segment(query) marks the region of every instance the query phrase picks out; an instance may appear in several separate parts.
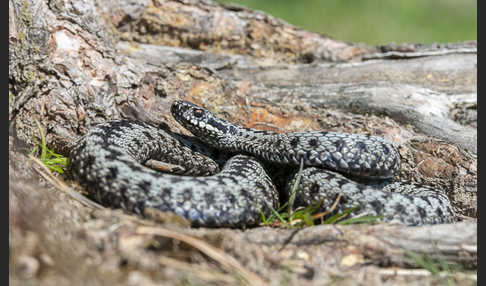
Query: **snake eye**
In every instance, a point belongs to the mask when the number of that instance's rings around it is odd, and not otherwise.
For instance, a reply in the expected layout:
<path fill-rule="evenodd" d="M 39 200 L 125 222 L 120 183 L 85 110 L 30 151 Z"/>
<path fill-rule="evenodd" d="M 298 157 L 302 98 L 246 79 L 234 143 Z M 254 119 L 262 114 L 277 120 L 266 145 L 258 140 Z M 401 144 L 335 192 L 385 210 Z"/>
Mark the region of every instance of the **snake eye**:
<path fill-rule="evenodd" d="M 203 110 L 199 109 L 195 109 L 193 112 L 193 115 L 198 118 L 202 117 L 203 113 Z"/>

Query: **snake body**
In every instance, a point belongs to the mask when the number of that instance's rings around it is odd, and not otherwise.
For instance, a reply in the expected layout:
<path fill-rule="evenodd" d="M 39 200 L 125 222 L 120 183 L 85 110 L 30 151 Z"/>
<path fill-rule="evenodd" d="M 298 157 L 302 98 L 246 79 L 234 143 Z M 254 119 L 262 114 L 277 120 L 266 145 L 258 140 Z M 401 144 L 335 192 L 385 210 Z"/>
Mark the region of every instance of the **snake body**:
<path fill-rule="evenodd" d="M 105 205 L 125 209 L 143 215 L 145 208 L 154 208 L 164 211 L 172 211 L 189 220 L 194 226 L 229 227 L 244 227 L 258 224 L 262 213 L 267 215 L 278 206 L 279 197 L 288 197 L 289 187 L 285 188 L 284 195 L 280 195 L 261 162 L 271 163 L 292 168 L 302 163 L 306 167 L 302 173 L 294 207 L 304 206 L 316 201 L 321 201 L 323 211 L 329 208 L 339 193 L 341 198 L 335 212 L 359 205 L 354 214 L 383 216 L 384 221 L 398 220 L 408 225 L 450 222 L 454 221 L 454 215 L 448 198 L 439 192 L 419 185 L 399 183 L 364 184 L 356 182 L 336 172 L 354 176 L 378 179 L 389 179 L 400 167 L 399 155 L 393 145 L 384 139 L 375 136 L 321 131 L 289 133 L 282 134 L 239 127 L 194 104 L 184 101 L 175 101 L 170 109 L 174 118 L 199 139 L 187 137 L 173 133 L 166 128 L 132 120 L 121 120 L 109 121 L 94 127 L 72 148 L 69 158 L 69 167 L 71 175 L 86 188 L 91 198 Z M 147 168 L 144 164 L 149 158 L 183 166 L 188 177 L 163 173 Z M 230 158 L 219 171 L 218 157 Z M 297 173 L 289 182 L 289 186 L 297 179 Z"/>

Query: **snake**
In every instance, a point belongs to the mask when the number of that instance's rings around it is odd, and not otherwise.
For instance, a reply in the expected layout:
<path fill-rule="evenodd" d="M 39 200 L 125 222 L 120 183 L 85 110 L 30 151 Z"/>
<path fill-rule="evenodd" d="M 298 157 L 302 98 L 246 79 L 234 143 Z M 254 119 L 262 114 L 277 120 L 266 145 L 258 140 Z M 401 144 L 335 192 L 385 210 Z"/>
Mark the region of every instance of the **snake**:
<path fill-rule="evenodd" d="M 75 142 L 69 153 L 68 162 L 69 174 L 85 188 L 90 198 L 106 206 L 123 209 L 143 216 L 148 209 L 172 212 L 186 219 L 195 227 L 222 227 L 243 228 L 261 225 L 262 217 L 270 215 L 291 196 L 294 210 L 317 202 L 321 212 L 329 211 L 330 215 L 351 209 L 350 216 L 375 216 L 382 222 L 401 222 L 407 226 L 455 222 L 456 218 L 449 199 L 444 193 L 427 186 L 408 182 L 394 181 L 393 177 L 400 169 L 400 156 L 395 145 L 383 138 L 374 135 L 321 131 L 313 131 L 280 133 L 248 128 L 236 125 L 193 103 L 176 99 L 171 106 L 170 111 L 175 120 L 194 135 L 184 135 L 174 132 L 165 124 L 155 124 L 129 119 L 110 120 L 94 126 L 80 139 Z M 147 166 L 148 159 L 180 166 L 180 170 L 174 174 L 155 170 Z M 283 180 L 285 184 L 278 184 L 275 180 Z"/>

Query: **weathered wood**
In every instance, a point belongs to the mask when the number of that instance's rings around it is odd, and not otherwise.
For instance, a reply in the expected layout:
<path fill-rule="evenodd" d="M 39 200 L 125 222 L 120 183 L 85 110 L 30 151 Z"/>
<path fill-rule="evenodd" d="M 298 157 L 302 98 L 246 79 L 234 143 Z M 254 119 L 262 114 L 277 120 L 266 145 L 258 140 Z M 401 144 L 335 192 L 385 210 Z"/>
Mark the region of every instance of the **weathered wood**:
<path fill-rule="evenodd" d="M 108 268 L 119 283 L 133 276 L 117 266 L 123 261 L 142 277 L 159 282 L 172 277 L 174 284 L 181 282 L 170 271 L 183 271 L 183 265 L 198 263 L 211 270 L 215 269 L 212 263 L 173 242 L 169 252 L 172 257 L 193 257 L 181 265 L 149 249 L 145 245 L 158 245 L 158 239 L 137 234 L 136 227 L 147 222 L 109 210 L 99 213 L 51 190 L 30 166 L 31 162 L 23 155 L 32 149 L 38 135 L 36 119 L 46 130 L 48 146 L 65 155 L 70 145 L 94 124 L 113 118 L 128 117 L 166 123 L 175 131 L 186 133 L 169 115 L 169 106 L 174 99 L 185 98 L 201 104 L 229 120 L 251 127 L 281 131 L 324 129 L 375 134 L 386 137 L 400 146 L 402 169 L 398 177 L 431 184 L 449 195 L 458 214 L 476 217 L 477 167 L 477 132 L 475 122 L 477 99 L 477 57 L 476 42 L 433 45 L 408 44 L 371 47 L 363 44 L 347 43 L 297 28 L 263 13 L 236 6 L 221 5 L 208 1 L 184 0 L 88 1 L 68 0 L 9 0 L 9 48 L 10 194 L 11 232 L 17 242 L 8 245 L 20 254 L 12 257 L 13 280 L 40 279 L 40 273 L 55 273 L 44 281 L 53 284 L 79 279 L 73 283 L 81 284 L 89 271 L 96 272 L 89 279 L 95 284 L 110 281 L 100 269 Z M 343 273 L 357 279 L 371 268 L 366 265 L 416 267 L 417 263 L 408 252 L 427 256 L 436 261 L 454 262 L 470 270 L 477 267 L 477 226 L 473 220 L 456 224 L 407 228 L 397 225 L 318 226 L 297 231 L 265 227 L 248 230 L 176 229 L 181 232 L 207 240 L 271 284 L 278 285 L 290 266 L 289 282 L 294 283 L 302 279 L 315 284 L 327 283 Z M 207 279 L 227 283 L 235 277 L 221 274 Z M 34 236 L 34 246 L 23 247 Z M 101 262 L 85 261 L 85 255 Z M 63 275 L 75 269 L 75 275 Z M 133 246 L 129 251 L 120 246 Z"/>

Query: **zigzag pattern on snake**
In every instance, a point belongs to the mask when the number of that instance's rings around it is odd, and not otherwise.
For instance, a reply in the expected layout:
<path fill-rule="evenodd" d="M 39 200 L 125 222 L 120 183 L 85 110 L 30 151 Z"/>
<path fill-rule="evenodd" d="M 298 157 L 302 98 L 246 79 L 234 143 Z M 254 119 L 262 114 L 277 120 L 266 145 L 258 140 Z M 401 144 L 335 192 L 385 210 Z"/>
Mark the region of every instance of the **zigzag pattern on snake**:
<path fill-rule="evenodd" d="M 444 194 L 424 186 L 400 182 L 358 183 L 344 176 L 380 179 L 391 178 L 400 166 L 399 156 L 394 146 L 383 138 L 366 135 L 319 131 L 290 133 L 276 133 L 245 128 L 234 125 L 198 106 L 185 101 L 175 101 L 170 109 L 174 118 L 198 138 L 177 135 L 166 128 L 132 120 L 121 120 L 109 121 L 94 127 L 80 140 L 70 152 L 69 165 L 70 174 L 86 188 L 91 198 L 105 205 L 142 214 L 146 208 L 155 208 L 164 211 L 172 211 L 187 219 L 195 226 L 224 227 L 244 227 L 256 225 L 260 222 L 262 213 L 267 215 L 277 208 L 280 197 L 287 198 L 290 187 L 277 190 L 261 162 L 277 165 L 277 168 L 297 168 L 301 161 L 306 167 L 302 173 L 298 191 L 295 198 L 294 208 L 318 201 L 322 202 L 321 211 L 328 209 L 340 193 L 341 197 L 334 213 L 353 207 L 360 207 L 352 214 L 383 216 L 383 221 L 399 220 L 407 225 L 414 225 L 453 222 L 455 218 L 450 202 Z M 182 166 L 188 176 L 161 173 L 143 165 L 149 158 Z M 288 187 L 297 179 L 295 174 L 289 181 Z M 227 160 L 220 172 L 221 160 Z"/>

